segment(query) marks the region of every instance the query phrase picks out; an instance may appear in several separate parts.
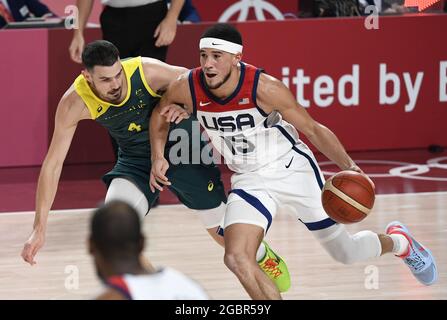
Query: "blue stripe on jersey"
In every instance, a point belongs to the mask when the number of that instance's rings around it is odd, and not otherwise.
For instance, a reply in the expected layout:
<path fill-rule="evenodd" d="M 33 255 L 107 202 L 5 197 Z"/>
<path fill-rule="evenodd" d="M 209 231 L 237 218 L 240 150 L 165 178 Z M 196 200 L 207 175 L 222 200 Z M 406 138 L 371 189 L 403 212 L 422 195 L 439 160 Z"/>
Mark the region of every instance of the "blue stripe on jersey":
<path fill-rule="evenodd" d="M 265 70 L 261 69 L 257 69 L 255 74 L 253 87 L 252 92 L 252 100 L 257 109 L 260 113 L 262 116 L 266 117 L 269 115 L 266 113 L 258 106 L 257 101 L 257 90 L 260 74 Z"/>
<path fill-rule="evenodd" d="M 310 231 L 315 231 L 327 228 L 335 224 L 337 224 L 335 221 L 330 218 L 326 218 L 326 219 L 319 221 L 310 223 L 306 223 L 299 219 Z"/>
<path fill-rule="evenodd" d="M 275 128 L 279 129 L 282 134 L 290 141 L 293 147 L 291 148 L 299 154 L 303 156 L 308 160 L 312 167 L 317 181 L 320 188 L 321 189 L 322 189 L 324 185 L 320 175 L 318 167 L 311 157 L 305 153 L 301 151 L 295 146 L 297 142 L 296 143 L 294 139 L 293 138 L 284 128 L 279 125 L 274 125 Z"/>
<path fill-rule="evenodd" d="M 284 128 L 279 125 L 276 125 L 272 126 L 280 130 L 281 133 L 289 140 L 293 147 L 294 146 L 298 143 L 293 139 L 293 138 Z"/>
<path fill-rule="evenodd" d="M 240 70 L 241 72 L 239 80 L 237 87 L 233 93 L 228 97 L 224 99 L 223 100 L 217 97 L 212 93 L 209 90 L 206 84 L 203 71 L 200 72 L 200 76 L 199 77 L 202 88 L 207 96 L 212 100 L 217 103 L 221 105 L 224 105 L 231 101 L 233 98 L 237 96 L 243 84 L 245 76 L 245 64 L 242 62 L 240 62 L 241 68 Z"/>
<path fill-rule="evenodd" d="M 267 229 L 266 232 L 268 231 L 271 225 L 272 221 L 272 216 L 268 209 L 264 206 L 260 200 L 241 189 L 234 189 L 229 192 L 230 193 L 234 193 L 238 195 L 259 211 L 261 213 L 265 216 L 268 221 Z"/>
<path fill-rule="evenodd" d="M 300 150 L 295 146 L 292 149 L 295 151 L 299 154 L 305 157 L 310 163 L 312 167 L 316 178 L 319 185 L 320 189 L 323 189 L 324 184 L 321 178 L 319 170 L 317 165 L 309 155 L 305 153 Z"/>
<path fill-rule="evenodd" d="M 196 118 L 197 114 L 197 108 L 195 91 L 194 87 L 193 74 L 193 70 L 191 70 L 188 76 L 188 80 L 190 89 L 190 91 L 193 103 L 193 114 Z"/>
<path fill-rule="evenodd" d="M 269 119 L 266 118 L 263 122 L 264 127 L 267 128 L 268 128 L 267 121 Z"/>
<path fill-rule="evenodd" d="M 217 232 L 218 235 L 223 236 L 224 236 L 224 229 L 220 226 L 219 225 Z"/>

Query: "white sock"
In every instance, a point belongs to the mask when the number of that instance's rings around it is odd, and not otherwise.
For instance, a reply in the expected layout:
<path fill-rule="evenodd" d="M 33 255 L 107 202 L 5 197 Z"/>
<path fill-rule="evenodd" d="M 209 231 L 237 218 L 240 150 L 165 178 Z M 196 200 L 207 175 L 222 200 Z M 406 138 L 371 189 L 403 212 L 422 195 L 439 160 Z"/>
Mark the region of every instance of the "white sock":
<path fill-rule="evenodd" d="M 406 237 L 400 234 L 391 234 L 389 235 L 393 242 L 393 247 L 392 252 L 397 255 L 400 256 L 406 253 L 409 245 L 409 242 Z"/>
<path fill-rule="evenodd" d="M 257 251 L 256 256 L 256 261 L 258 262 L 260 261 L 265 257 L 266 253 L 266 249 L 264 243 L 261 242 L 261 243 Z"/>

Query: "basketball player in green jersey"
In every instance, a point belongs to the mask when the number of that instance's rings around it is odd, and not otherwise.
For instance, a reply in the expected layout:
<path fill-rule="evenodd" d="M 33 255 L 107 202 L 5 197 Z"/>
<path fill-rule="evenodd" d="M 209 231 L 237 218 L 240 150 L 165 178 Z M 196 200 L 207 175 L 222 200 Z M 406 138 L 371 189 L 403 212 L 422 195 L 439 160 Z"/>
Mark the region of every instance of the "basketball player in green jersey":
<path fill-rule="evenodd" d="M 32 234 L 24 246 L 21 257 L 33 266 L 36 253 L 44 244 L 48 214 L 54 200 L 63 164 L 79 121 L 87 119 L 95 120 L 107 129 L 119 145 L 118 159 L 114 168 L 102 178 L 108 187 L 105 202 L 119 200 L 127 202 L 134 207 L 142 218 L 146 215 L 162 189 L 161 187 L 153 192 L 149 188 L 149 176 L 151 169 L 151 154 L 148 129 L 149 119 L 162 94 L 171 82 L 188 70 L 181 67 L 172 66 L 155 59 L 138 57 L 120 61 L 118 49 L 111 43 L 102 40 L 91 43 L 85 47 L 82 57 L 85 68 L 61 99 L 56 112 L 53 137 L 39 176 L 36 199 L 36 211 Z M 188 138 L 168 143 L 166 158 L 170 160 L 170 169 L 167 174 L 171 184 L 169 188 L 189 208 L 198 210 L 199 216 L 210 234 L 220 245 L 224 245 L 223 238 L 216 232 L 222 220 L 225 209 L 226 196 L 218 168 L 211 161 L 202 161 L 202 155 L 198 164 L 191 164 L 191 153 L 198 150 L 192 150 L 192 121 L 186 121 L 179 125 L 171 127 L 171 132 L 181 128 Z M 261 267 L 276 283 L 280 282 L 279 289 L 284 292 L 290 285 L 288 270 L 284 263 L 264 242 L 258 249 L 258 260 Z M 202 143 L 198 151 L 201 156 L 206 146 Z M 186 158 L 180 152 L 189 152 Z M 274 270 L 271 264 L 276 264 Z"/>

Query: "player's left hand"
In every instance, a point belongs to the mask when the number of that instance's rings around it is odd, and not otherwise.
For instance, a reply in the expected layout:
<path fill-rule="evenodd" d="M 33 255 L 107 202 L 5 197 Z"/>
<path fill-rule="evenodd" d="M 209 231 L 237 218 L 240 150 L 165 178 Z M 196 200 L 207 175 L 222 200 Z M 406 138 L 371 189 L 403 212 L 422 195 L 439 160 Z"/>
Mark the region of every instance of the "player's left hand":
<path fill-rule="evenodd" d="M 150 190 L 154 193 L 156 189 L 160 191 L 164 191 L 163 190 L 162 184 L 168 186 L 172 184 L 166 176 L 166 173 L 169 167 L 169 163 L 168 162 L 165 158 L 160 158 L 162 159 L 154 159 L 152 162 L 151 170 L 150 175 Z"/>
<path fill-rule="evenodd" d="M 166 106 L 161 109 L 160 114 L 166 118 L 166 122 L 174 122 L 177 124 L 184 119 L 188 119 L 190 116 L 186 110 L 180 106 L 175 104 L 171 104 L 171 105 Z"/>
<path fill-rule="evenodd" d="M 375 190 L 375 185 L 368 175 L 366 175 L 362 169 L 356 165 L 354 165 L 352 166 L 346 170 L 349 170 L 354 171 L 362 174 L 366 177 L 371 184 L 374 190 Z"/>
<path fill-rule="evenodd" d="M 40 249 L 41 249 L 45 242 L 45 231 L 43 231 L 39 229 L 34 229 L 29 238 L 24 245 L 21 255 L 24 261 L 28 263 L 32 266 L 36 264 L 35 257 L 35 256 Z"/>
<path fill-rule="evenodd" d="M 173 41 L 175 37 L 176 33 L 177 25 L 177 20 L 168 16 L 166 16 L 161 22 L 156 29 L 154 33 L 154 38 L 156 38 L 155 46 L 157 47 L 166 46 L 170 45 Z"/>

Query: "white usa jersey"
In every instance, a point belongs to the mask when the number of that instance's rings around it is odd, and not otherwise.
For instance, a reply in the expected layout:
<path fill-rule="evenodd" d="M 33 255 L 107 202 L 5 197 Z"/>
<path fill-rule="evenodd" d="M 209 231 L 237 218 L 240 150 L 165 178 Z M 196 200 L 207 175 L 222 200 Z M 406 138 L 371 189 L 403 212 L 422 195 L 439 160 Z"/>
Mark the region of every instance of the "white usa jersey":
<path fill-rule="evenodd" d="M 205 82 L 203 71 L 199 68 L 191 70 L 189 76 L 189 84 L 193 103 L 194 113 L 202 126 L 205 130 L 214 146 L 224 158 L 227 165 L 232 171 L 241 173 L 254 171 L 281 157 L 290 151 L 294 145 L 300 142 L 296 129 L 290 124 L 282 119 L 281 115 L 275 111 L 267 115 L 256 103 L 256 93 L 260 74 L 262 70 L 250 65 L 240 62 L 240 77 L 237 88 L 228 98 L 222 100 L 212 94 L 208 89 Z"/>
<path fill-rule="evenodd" d="M 107 285 L 119 292 L 129 300 L 208 300 L 208 296 L 200 285 L 183 274 L 171 268 L 164 268 L 153 274 L 135 275 L 127 274 L 120 276 L 116 276 L 110 277 L 107 281 Z"/>

